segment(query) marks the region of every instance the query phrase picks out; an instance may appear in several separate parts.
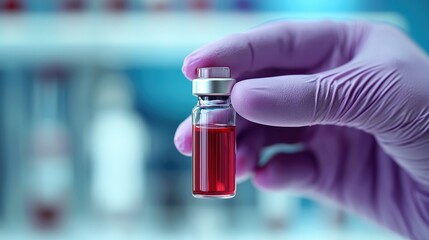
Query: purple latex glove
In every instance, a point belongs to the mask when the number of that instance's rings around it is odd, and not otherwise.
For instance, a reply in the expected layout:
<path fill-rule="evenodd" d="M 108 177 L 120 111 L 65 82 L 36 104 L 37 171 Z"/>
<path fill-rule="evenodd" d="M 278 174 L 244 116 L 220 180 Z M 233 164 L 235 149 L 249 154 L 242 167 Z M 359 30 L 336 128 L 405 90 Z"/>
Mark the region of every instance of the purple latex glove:
<path fill-rule="evenodd" d="M 292 188 L 303 193 L 325 197 L 352 211 L 363 215 L 401 234 L 413 239 L 429 239 L 429 59 L 418 47 L 399 30 L 387 25 L 364 22 L 279 22 L 263 26 L 246 33 L 233 35 L 198 49 L 185 59 L 183 73 L 190 79 L 196 78 L 196 68 L 210 66 L 229 66 L 234 77 L 240 80 L 232 89 L 232 104 L 240 116 L 237 125 L 237 174 L 240 179 L 250 175 L 257 186 L 270 189 Z M 258 166 L 260 149 L 275 143 L 292 143 L 303 142 L 306 148 L 303 152 L 291 154 L 278 154 L 263 166 Z M 189 118 L 179 126 L 174 140 L 179 151 L 190 156 L 192 147 L 191 122 Z"/>

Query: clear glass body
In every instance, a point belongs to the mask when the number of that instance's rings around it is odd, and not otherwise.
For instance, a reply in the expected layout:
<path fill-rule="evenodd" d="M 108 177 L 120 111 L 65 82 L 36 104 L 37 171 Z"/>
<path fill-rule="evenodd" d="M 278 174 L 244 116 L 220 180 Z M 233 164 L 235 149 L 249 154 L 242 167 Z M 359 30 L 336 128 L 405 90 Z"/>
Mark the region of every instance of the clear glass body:
<path fill-rule="evenodd" d="M 200 96 L 197 104 L 193 110 L 193 132 L 192 177 L 193 195 L 198 198 L 231 198 L 235 196 L 236 187 L 235 176 L 235 153 L 236 149 L 235 134 L 235 112 L 231 105 L 229 96 Z"/>

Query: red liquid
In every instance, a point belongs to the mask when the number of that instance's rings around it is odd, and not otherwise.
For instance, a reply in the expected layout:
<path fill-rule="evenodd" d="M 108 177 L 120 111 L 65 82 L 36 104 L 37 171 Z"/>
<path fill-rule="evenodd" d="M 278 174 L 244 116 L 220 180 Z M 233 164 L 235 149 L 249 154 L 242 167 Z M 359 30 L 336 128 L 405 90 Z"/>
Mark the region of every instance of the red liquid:
<path fill-rule="evenodd" d="M 69 1 L 65 1 L 62 6 L 63 9 L 70 12 L 76 12 L 84 10 L 84 9 L 86 6 L 84 2 L 85 1 L 79 0 L 67 0 Z M 54 71 L 55 73 L 55 68 Z M 52 72 L 52 69 L 51 70 Z"/>
<path fill-rule="evenodd" d="M 52 205 L 36 204 L 32 207 L 31 212 L 31 216 L 34 223 L 37 228 L 42 229 L 48 230 L 57 228 L 60 224 L 61 219 L 62 215 L 60 207 L 58 206 Z"/>
<path fill-rule="evenodd" d="M 235 193 L 235 189 L 236 185 L 235 180 L 235 126 L 220 127 L 214 126 L 205 126 L 193 125 L 193 195 L 199 197 L 233 197 Z"/>
<path fill-rule="evenodd" d="M 123 11 L 127 9 L 128 7 L 126 0 L 111 0 L 107 3 L 107 7 L 109 10 L 118 11 Z"/>
<path fill-rule="evenodd" d="M 22 5 L 21 1 L 15 0 L 8 0 L 3 3 L 3 6 L 0 6 L 0 10 L 2 8 L 8 12 L 17 12 L 23 9 L 23 5 Z"/>

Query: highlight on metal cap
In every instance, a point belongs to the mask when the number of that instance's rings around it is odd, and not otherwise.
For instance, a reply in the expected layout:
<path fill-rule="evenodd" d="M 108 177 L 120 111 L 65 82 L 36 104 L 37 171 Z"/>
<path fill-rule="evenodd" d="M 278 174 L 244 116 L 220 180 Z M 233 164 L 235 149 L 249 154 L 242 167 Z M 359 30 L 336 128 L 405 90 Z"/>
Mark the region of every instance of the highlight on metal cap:
<path fill-rule="evenodd" d="M 208 67 L 204 68 L 199 68 L 197 69 L 198 73 L 198 78 L 230 78 L 231 76 L 229 67 Z"/>
<path fill-rule="evenodd" d="M 192 81 L 192 91 L 193 95 L 214 96 L 230 96 L 232 88 L 235 83 L 235 79 L 231 78 L 230 69 L 227 67 L 206 67 L 197 69 L 198 73 L 198 78 Z"/>

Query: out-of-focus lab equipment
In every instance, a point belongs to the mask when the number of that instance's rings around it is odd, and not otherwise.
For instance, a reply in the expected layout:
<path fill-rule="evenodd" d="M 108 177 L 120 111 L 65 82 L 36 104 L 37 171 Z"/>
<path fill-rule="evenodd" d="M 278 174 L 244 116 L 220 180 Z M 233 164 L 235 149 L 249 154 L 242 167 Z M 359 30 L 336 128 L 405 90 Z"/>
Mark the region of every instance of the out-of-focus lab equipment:
<path fill-rule="evenodd" d="M 35 239 L 50 236 L 78 239 L 84 238 L 135 239 L 193 239 L 258 239 L 273 238 L 306 239 L 396 239 L 400 238 L 363 220 L 346 214 L 334 207 L 290 193 L 281 192 L 275 193 L 258 191 L 249 180 L 237 185 L 237 197 L 227 200 L 206 200 L 194 199 L 189 191 L 192 187 L 192 160 L 179 154 L 173 145 L 173 135 L 178 123 L 187 116 L 195 101 L 190 91 L 192 82 L 185 80 L 180 70 L 184 57 L 198 47 L 228 34 L 243 31 L 265 22 L 283 18 L 318 18 L 362 19 L 388 22 L 408 30 L 413 38 L 428 51 L 429 35 L 421 23 L 429 21 L 423 7 L 406 7 L 388 0 L 343 2 L 307 0 L 303 1 L 269 1 L 241 0 L 227 1 L 193 0 L 186 1 L 124 0 L 89 1 L 77 0 L 44 1 L 22 0 L 0 0 L 0 239 Z M 425 5 L 422 0 L 414 6 Z"/>

